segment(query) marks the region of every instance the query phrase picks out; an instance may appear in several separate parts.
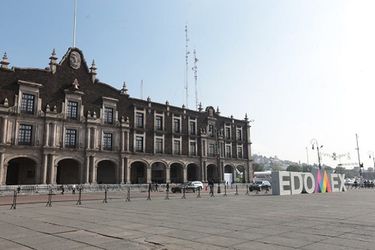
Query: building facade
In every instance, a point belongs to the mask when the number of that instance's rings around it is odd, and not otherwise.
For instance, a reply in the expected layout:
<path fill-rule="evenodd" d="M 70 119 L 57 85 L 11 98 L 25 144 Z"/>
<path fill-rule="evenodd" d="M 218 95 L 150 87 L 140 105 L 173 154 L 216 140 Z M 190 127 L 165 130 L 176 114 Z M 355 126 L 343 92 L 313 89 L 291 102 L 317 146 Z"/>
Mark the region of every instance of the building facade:
<path fill-rule="evenodd" d="M 220 112 L 212 107 L 196 111 L 172 106 L 167 102 L 163 104 L 152 102 L 150 98 L 143 100 L 130 97 L 125 85 L 119 90 L 98 80 L 94 61 L 89 69 L 81 51 L 76 48 L 70 48 L 59 63 L 54 50 L 50 58 L 49 67 L 42 69 L 9 67 L 9 63 L 6 53 L 0 63 L 0 185 L 40 184 L 103 183 L 133 184 L 140 183 L 178 183 L 196 179 L 205 182 L 209 180 L 223 181 L 225 173 L 230 174 L 232 181 L 248 182 L 252 178 L 250 126 L 247 116 L 242 120 L 220 116 Z"/>

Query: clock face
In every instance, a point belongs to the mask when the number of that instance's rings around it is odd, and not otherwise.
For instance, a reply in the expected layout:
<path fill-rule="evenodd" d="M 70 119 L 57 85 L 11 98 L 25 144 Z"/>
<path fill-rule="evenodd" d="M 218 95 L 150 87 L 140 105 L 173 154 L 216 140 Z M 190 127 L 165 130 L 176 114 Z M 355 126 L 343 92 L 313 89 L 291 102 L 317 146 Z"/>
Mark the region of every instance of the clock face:
<path fill-rule="evenodd" d="M 71 51 L 70 58 L 70 66 L 74 69 L 79 69 L 81 64 L 81 57 L 79 53 L 75 51 L 73 51 L 72 53 Z"/>

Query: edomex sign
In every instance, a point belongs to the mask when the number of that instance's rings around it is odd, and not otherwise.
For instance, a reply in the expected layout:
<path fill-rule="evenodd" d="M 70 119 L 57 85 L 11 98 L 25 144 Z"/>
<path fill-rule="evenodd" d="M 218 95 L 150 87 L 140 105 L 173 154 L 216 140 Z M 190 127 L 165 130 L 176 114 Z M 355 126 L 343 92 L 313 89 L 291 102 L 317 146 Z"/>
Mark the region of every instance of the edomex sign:
<path fill-rule="evenodd" d="M 272 172 L 272 195 L 290 195 L 304 193 L 309 193 L 340 192 L 346 191 L 346 186 L 345 188 L 344 182 L 345 174 L 329 174 L 324 170 L 315 170 L 315 172 L 294 172 L 284 171 Z"/>

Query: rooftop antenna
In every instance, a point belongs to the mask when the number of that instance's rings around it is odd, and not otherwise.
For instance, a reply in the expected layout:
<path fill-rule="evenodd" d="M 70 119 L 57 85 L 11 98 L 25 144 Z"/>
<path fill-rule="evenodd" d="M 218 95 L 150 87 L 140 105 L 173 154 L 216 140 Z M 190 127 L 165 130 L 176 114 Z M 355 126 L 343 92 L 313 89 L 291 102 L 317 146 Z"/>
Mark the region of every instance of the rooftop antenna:
<path fill-rule="evenodd" d="M 143 101 L 143 80 L 141 80 L 140 87 L 140 92 L 141 98 Z"/>
<path fill-rule="evenodd" d="M 76 46 L 76 24 L 77 8 L 77 0 L 74 0 L 74 17 L 73 32 L 73 48 L 77 47 Z"/>
<path fill-rule="evenodd" d="M 185 36 L 186 40 L 185 51 L 185 61 L 186 65 L 185 80 L 185 90 L 186 98 L 185 105 L 186 103 L 186 108 L 188 108 L 188 56 L 190 53 L 188 49 L 188 44 L 189 40 L 188 35 L 188 28 L 186 24 L 185 27 Z"/>
<path fill-rule="evenodd" d="M 191 69 L 194 71 L 195 85 L 195 107 L 197 111 L 198 109 L 198 95 L 197 78 L 198 78 L 197 73 L 198 68 L 197 65 L 198 60 L 196 56 L 196 51 L 194 48 L 194 67 Z"/>

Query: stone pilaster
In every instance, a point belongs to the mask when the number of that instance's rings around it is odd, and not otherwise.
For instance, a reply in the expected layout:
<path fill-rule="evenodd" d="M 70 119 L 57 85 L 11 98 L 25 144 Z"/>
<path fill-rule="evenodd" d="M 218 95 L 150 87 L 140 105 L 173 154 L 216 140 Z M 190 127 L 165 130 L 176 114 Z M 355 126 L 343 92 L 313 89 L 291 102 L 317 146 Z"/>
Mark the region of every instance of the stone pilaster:
<path fill-rule="evenodd" d="M 42 167 L 41 175 L 41 179 L 40 180 L 41 184 L 47 184 L 47 179 L 48 163 L 48 154 L 43 154 Z"/>
<path fill-rule="evenodd" d="M 3 117 L 3 121 L 2 136 L 2 143 L 5 144 L 6 144 L 7 135 L 7 131 L 8 123 L 7 117 Z"/>
<path fill-rule="evenodd" d="M 187 182 L 187 166 L 184 166 L 183 169 L 183 181 L 184 183 Z"/>
<path fill-rule="evenodd" d="M 125 168 L 126 166 L 126 182 L 127 184 L 131 184 L 131 167 L 129 163 L 129 161 L 126 157 L 125 160 L 126 158 L 125 164 L 126 162 Z"/>
<path fill-rule="evenodd" d="M 124 180 L 125 164 L 125 158 L 122 158 L 121 156 L 120 161 L 119 176 L 119 182 L 120 184 L 124 184 Z"/>
<path fill-rule="evenodd" d="M 0 185 L 4 185 L 6 183 L 3 183 L 3 182 L 4 176 L 3 178 L 4 172 L 4 153 L 0 152 Z"/>
<path fill-rule="evenodd" d="M 170 179 L 170 166 L 167 166 L 166 169 L 166 183 L 170 183 L 171 182 Z"/>
<path fill-rule="evenodd" d="M 83 182 L 86 184 L 88 184 L 90 181 L 89 176 L 90 178 L 90 156 L 86 156 L 85 161 L 85 177 Z"/>
<path fill-rule="evenodd" d="M 57 167 L 55 164 L 55 155 L 51 154 L 50 155 L 49 164 L 48 168 L 50 173 L 49 178 L 50 176 L 49 184 L 56 184 Z"/>
<path fill-rule="evenodd" d="M 151 178 L 151 166 L 148 166 L 147 169 L 147 183 L 152 183 Z"/>
<path fill-rule="evenodd" d="M 44 146 L 46 147 L 50 146 L 48 145 L 49 143 L 49 123 L 47 122 L 45 122 L 44 129 Z"/>

